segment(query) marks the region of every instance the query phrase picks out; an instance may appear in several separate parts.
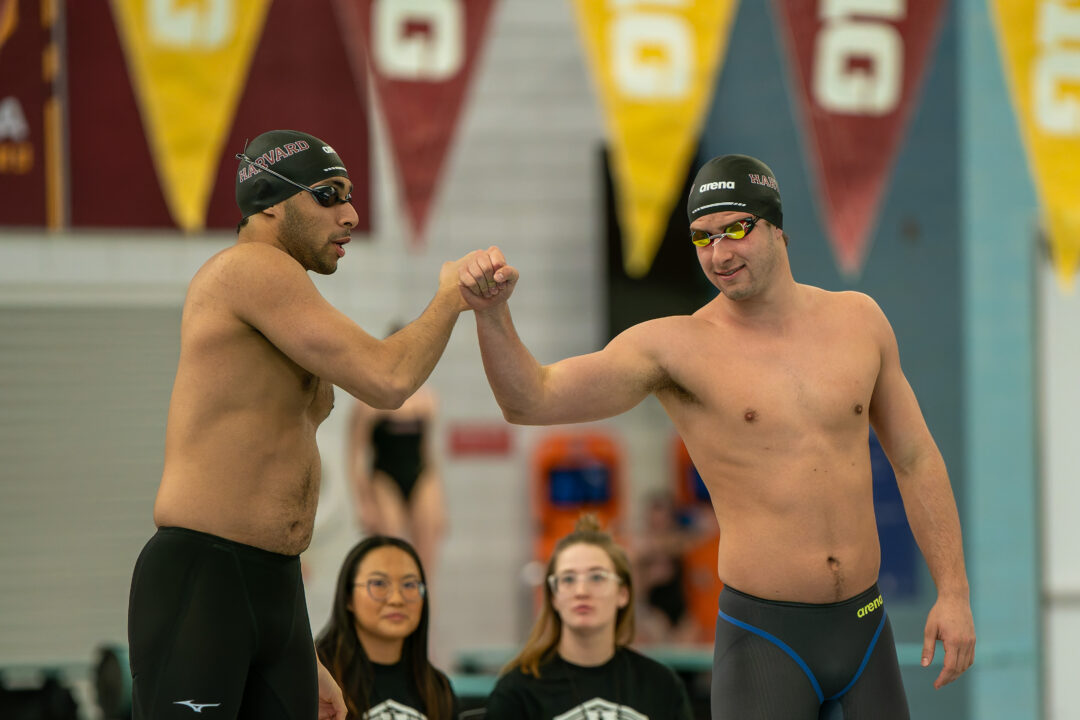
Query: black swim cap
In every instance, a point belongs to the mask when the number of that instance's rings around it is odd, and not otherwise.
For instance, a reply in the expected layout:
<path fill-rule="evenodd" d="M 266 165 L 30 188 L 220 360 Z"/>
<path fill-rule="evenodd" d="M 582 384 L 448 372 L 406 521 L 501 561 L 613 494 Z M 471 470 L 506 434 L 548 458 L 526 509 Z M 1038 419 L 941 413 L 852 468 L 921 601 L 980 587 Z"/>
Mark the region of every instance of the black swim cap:
<path fill-rule="evenodd" d="M 253 162 L 241 159 L 236 178 L 236 202 L 244 218 L 262 211 L 301 191 L 301 189 L 261 170 L 258 165 L 263 164 L 280 174 L 304 186 L 309 186 L 331 177 L 339 176 L 348 177 L 347 171 L 338 155 L 328 144 L 306 133 L 289 130 L 275 130 L 261 134 L 248 144 L 242 153 Z"/>
<path fill-rule="evenodd" d="M 745 155 L 732 154 L 713 158 L 703 165 L 697 173 L 689 195 L 687 209 L 689 222 L 710 213 L 735 211 L 746 212 L 765 219 L 778 228 L 782 228 L 783 216 L 778 184 L 771 169 L 759 160 Z"/>

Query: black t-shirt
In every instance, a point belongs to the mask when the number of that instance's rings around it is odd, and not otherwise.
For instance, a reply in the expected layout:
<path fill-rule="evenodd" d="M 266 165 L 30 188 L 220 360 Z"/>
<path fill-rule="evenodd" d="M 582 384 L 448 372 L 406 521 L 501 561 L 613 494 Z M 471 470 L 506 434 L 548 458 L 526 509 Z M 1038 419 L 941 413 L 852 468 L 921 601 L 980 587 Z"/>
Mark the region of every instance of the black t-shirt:
<path fill-rule="evenodd" d="M 373 663 L 374 677 L 370 702 L 370 710 L 363 716 L 365 720 L 427 720 L 422 699 L 410 679 L 410 673 L 401 661 L 392 665 Z M 455 717 L 457 713 L 457 701 L 455 697 L 453 703 Z"/>
<path fill-rule="evenodd" d="M 692 712 L 685 685 L 671 669 L 628 648 L 619 648 L 608 663 L 593 667 L 580 666 L 567 662 L 557 655 L 550 661 L 540 666 L 540 678 L 524 674 L 519 668 L 508 673 L 499 680 L 487 702 L 487 720 L 584 720 L 599 717 L 621 720 L 692 720 Z"/>

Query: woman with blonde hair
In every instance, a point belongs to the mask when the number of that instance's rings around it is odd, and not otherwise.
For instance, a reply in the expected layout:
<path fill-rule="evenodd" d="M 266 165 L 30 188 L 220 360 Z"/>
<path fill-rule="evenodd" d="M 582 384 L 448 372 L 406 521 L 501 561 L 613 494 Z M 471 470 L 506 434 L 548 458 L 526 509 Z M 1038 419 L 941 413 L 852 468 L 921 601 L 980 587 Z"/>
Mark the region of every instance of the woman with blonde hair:
<path fill-rule="evenodd" d="M 634 637 L 634 595 L 629 561 L 624 551 L 601 529 L 594 515 L 582 515 L 572 533 L 559 540 L 547 565 L 544 600 L 537 619 L 522 651 L 508 664 L 487 702 L 487 720 L 549 720 L 566 717 L 600 717 L 691 720 L 692 714 L 685 686 L 671 669 L 628 648 Z"/>

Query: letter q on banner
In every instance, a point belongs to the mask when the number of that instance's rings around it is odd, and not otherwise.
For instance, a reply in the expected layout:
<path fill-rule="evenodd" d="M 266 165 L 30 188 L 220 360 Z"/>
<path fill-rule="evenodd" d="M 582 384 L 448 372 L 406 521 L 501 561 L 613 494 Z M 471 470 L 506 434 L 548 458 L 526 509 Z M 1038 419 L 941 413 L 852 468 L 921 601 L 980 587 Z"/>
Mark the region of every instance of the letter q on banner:
<path fill-rule="evenodd" d="M 693 155 L 730 32 L 737 0 L 575 0 L 574 7 L 604 114 L 611 153 L 616 210 L 621 232 L 624 270 L 629 277 L 640 278 L 649 272 Z"/>
<path fill-rule="evenodd" d="M 850 277 L 859 276 L 868 253 L 879 207 L 916 99 L 916 95 L 942 16 L 943 0 L 775 0 L 775 7 L 785 29 L 794 86 L 802 104 L 808 163 L 818 175 L 819 212 L 840 271 Z"/>
<path fill-rule="evenodd" d="M 463 67 L 465 56 L 464 25 L 463 11 L 460 0 L 381 0 L 372 5 L 372 45 L 373 63 L 386 77 L 401 80 L 443 81 L 458 73 Z"/>
<path fill-rule="evenodd" d="M 628 13 L 615 17 L 611 27 L 612 59 L 613 77 L 618 88 L 626 97 L 642 99 L 681 98 L 687 94 L 693 73 L 694 37 L 686 21 L 678 16 L 640 13 Z"/>
<path fill-rule="evenodd" d="M 850 114 L 880 116 L 894 111 L 899 106 L 903 73 L 903 42 L 895 28 L 887 24 L 850 19 L 841 19 L 827 24 L 818 35 L 813 70 L 813 94 L 818 103 L 829 112 Z"/>
<path fill-rule="evenodd" d="M 208 0 L 197 5 L 177 3 L 172 0 L 150 0 L 146 12 L 151 44 L 161 48 L 171 48 L 182 51 L 194 49 L 214 50 L 225 46 L 234 33 L 235 15 L 231 0 Z"/>
<path fill-rule="evenodd" d="M 1033 73 L 1034 87 L 1035 118 L 1040 128 L 1049 134 L 1064 136 L 1080 136 L 1080 7 L 1069 8 L 1057 3 L 1045 2 L 1040 5 L 1040 15 L 1038 25 L 1038 52 Z"/>
<path fill-rule="evenodd" d="M 412 229 L 410 241 L 414 248 L 421 245 L 445 160 L 495 0 L 337 0 L 352 53 L 364 52 L 390 142 L 402 197 Z"/>

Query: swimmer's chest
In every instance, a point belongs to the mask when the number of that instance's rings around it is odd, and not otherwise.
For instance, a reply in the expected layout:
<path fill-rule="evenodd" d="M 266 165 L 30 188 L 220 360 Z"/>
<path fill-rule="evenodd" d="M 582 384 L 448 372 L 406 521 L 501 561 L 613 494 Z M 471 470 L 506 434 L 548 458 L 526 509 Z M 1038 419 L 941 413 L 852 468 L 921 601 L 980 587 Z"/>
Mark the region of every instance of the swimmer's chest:
<path fill-rule="evenodd" d="M 686 364 L 683 374 L 686 389 L 708 415 L 719 415 L 726 422 L 759 426 L 792 423 L 830 426 L 865 422 L 880 367 L 880 357 L 876 347 L 868 338 L 840 334 L 828 340 L 813 338 L 801 341 L 780 339 L 739 343 L 736 337 L 726 351 L 711 356 L 711 363 Z"/>
<path fill-rule="evenodd" d="M 316 425 L 326 419 L 334 405 L 334 386 L 296 363 L 265 339 L 261 334 L 256 333 L 249 337 L 251 342 L 247 345 L 247 352 L 251 357 L 251 362 L 248 366 L 247 381 L 262 386 L 265 399 L 272 404 L 279 402 L 284 409 L 304 416 Z"/>
<path fill-rule="evenodd" d="M 312 421 L 317 424 L 322 422 L 330 413 L 334 406 L 334 385 L 310 373 L 304 372 L 305 377 L 302 378 L 302 386 L 304 397 L 308 399 L 307 412 Z"/>

